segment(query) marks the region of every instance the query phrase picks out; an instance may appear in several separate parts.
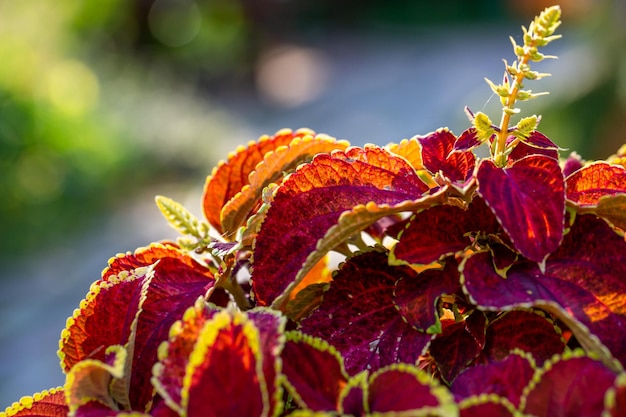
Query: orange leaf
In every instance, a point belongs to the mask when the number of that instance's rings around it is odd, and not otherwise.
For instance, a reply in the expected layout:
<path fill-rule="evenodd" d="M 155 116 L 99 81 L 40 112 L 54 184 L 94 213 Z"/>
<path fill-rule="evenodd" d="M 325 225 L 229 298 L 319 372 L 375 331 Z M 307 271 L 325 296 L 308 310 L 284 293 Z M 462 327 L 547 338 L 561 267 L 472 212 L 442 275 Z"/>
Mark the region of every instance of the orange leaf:
<path fill-rule="evenodd" d="M 240 192 L 238 193 L 225 204 L 221 212 L 221 220 L 222 230 L 228 234 L 235 233 L 237 228 L 241 226 L 262 197 L 263 189 L 271 183 L 280 181 L 285 172 L 293 171 L 298 165 L 309 160 L 318 153 L 328 153 L 336 149 L 344 150 L 350 145 L 345 141 L 337 141 L 333 138 L 325 135 L 314 136 L 295 137 L 288 146 L 281 146 L 272 151 L 268 151 L 250 174 L 248 184 L 244 185 Z"/>
<path fill-rule="evenodd" d="M 264 135 L 256 141 L 249 142 L 247 147 L 240 146 L 235 152 L 230 154 L 227 161 L 221 161 L 206 180 L 203 198 L 203 207 L 204 215 L 212 226 L 222 233 L 221 218 L 221 211 L 225 204 L 245 186 L 249 183 L 249 175 L 263 159 L 266 153 L 288 144 L 296 137 L 314 136 L 314 132 L 308 129 L 300 129 L 294 132 L 289 129 L 282 129 L 273 136 Z"/>
<path fill-rule="evenodd" d="M 32 396 L 23 397 L 17 402 L 6 408 L 5 412 L 0 414 L 4 417 L 66 417 L 70 411 L 66 404 L 64 390 L 60 387 L 59 387 L 37 393 Z"/>

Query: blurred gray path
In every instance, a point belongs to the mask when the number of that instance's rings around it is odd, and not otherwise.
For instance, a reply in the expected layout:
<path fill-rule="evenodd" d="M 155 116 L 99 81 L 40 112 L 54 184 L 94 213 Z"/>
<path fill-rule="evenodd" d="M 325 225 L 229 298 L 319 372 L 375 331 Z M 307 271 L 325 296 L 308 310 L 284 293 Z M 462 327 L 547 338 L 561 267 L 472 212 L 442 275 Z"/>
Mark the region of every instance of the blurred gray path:
<path fill-rule="evenodd" d="M 383 38 L 371 36 L 352 36 L 340 38 L 323 49 L 330 71 L 328 87 L 316 100 L 292 109 L 260 105 L 258 100 L 241 96 L 225 99 L 220 104 L 240 125 L 241 131 L 250 132 L 250 137 L 237 137 L 231 148 L 266 133 L 270 134 L 283 127 L 308 127 L 360 145 L 369 142 L 382 145 L 447 126 L 457 133 L 469 126 L 462 110 L 466 104 L 476 111 L 483 110 L 487 102 L 499 109 L 497 99 L 491 98 L 483 76 L 499 83 L 503 69 L 502 58 L 513 60 L 508 34 L 518 32 L 518 27 L 508 27 L 506 31 L 490 32 L 470 30 L 452 33 L 443 31 L 435 38 Z M 173 238 L 175 234 L 161 217 L 153 203 L 153 193 L 133 197 L 134 202 L 103 220 L 98 232 L 88 231 L 72 247 L 53 248 L 47 253 L 37 254 L 27 263 L 14 264 L 2 268 L 2 287 L 0 297 L 0 410 L 25 395 L 63 384 L 64 380 L 56 354 L 61 329 L 88 290 L 90 283 L 97 279 L 111 256 L 163 238 Z M 199 215 L 201 182 L 189 192 L 190 200 L 156 189 L 155 193 L 176 197 Z M 567 64 L 561 59 L 558 64 L 551 63 L 539 69 L 557 74 L 558 66 Z M 535 90 L 552 89 L 548 80 Z M 491 112 L 493 118 L 500 116 Z"/>

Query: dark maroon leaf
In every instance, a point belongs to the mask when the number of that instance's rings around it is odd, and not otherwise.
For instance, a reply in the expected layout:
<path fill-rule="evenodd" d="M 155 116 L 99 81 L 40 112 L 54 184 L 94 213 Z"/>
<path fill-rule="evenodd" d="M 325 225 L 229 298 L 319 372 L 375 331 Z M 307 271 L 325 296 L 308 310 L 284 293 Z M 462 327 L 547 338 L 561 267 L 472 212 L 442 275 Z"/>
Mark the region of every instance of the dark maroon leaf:
<path fill-rule="evenodd" d="M 421 331 L 432 334 L 441 333 L 441 326 L 437 307 L 438 301 L 442 295 L 454 295 L 460 289 L 458 267 L 458 263 L 452 258 L 448 258 L 443 269 L 427 269 L 415 277 L 407 276 L 398 280 L 394 293 L 394 302 L 399 312 L 409 324 Z"/>
<path fill-rule="evenodd" d="M 365 412 L 365 398 L 367 390 L 368 380 L 367 381 L 368 371 L 364 371 L 351 378 L 341 395 L 340 401 L 341 401 L 340 409 L 341 415 L 362 416 Z"/>
<path fill-rule="evenodd" d="M 317 411 L 328 411 L 337 410 L 339 405 L 339 397 L 348 380 L 348 376 L 345 372 L 342 359 L 339 353 L 325 341 L 299 332 L 289 332 L 281 357 L 283 362 L 283 373 L 286 378 L 287 386 L 289 391 L 300 406 Z"/>
<path fill-rule="evenodd" d="M 443 333 L 435 337 L 431 343 L 429 351 L 431 356 L 435 361 L 438 369 L 444 381 L 450 382 L 473 361 L 479 356 L 484 345 L 485 329 L 486 321 L 482 312 L 476 311 L 465 321 L 444 323 Z"/>
<path fill-rule="evenodd" d="M 503 233 L 495 217 L 480 197 L 474 197 L 467 211 L 456 206 L 448 205 L 435 206 L 415 214 L 399 237 L 399 241 L 392 250 L 391 263 L 429 264 L 442 258 L 463 251 L 479 238 L 486 241 L 477 244 L 486 244 L 490 235 L 497 235 Z"/>
<path fill-rule="evenodd" d="M 524 399 L 524 412 L 537 417 L 560 416 L 566 417 L 591 416 L 600 416 L 604 408 L 604 402 L 605 392 L 613 385 L 617 375 L 600 362 L 585 356 L 573 356 L 575 357 L 550 361 L 549 365 L 538 371 L 530 385 L 530 389 Z"/>
<path fill-rule="evenodd" d="M 426 407 L 436 408 L 446 404 L 452 403 L 452 397 L 448 391 L 434 382 L 430 376 L 414 367 L 403 364 L 397 364 L 380 370 L 370 377 L 368 393 L 369 413 L 399 412 L 422 409 Z"/>
<path fill-rule="evenodd" d="M 542 365 L 544 361 L 556 354 L 562 353 L 565 348 L 565 341 L 562 336 L 560 329 L 540 311 L 516 310 L 502 314 L 490 324 L 487 329 L 485 346 L 482 358 L 488 362 L 499 361 L 509 356 L 510 352 L 515 349 L 520 349 L 531 354 L 538 365 Z"/>
<path fill-rule="evenodd" d="M 499 168 L 490 160 L 483 160 L 479 167 L 477 175 L 479 193 L 494 213 L 511 239 L 517 250 L 526 257 L 536 262 L 542 262 L 546 256 L 558 248 L 563 235 L 565 205 L 564 192 L 564 182 L 558 161 L 542 155 L 531 155 L 517 161 L 507 168 Z"/>
<path fill-rule="evenodd" d="M 448 205 L 443 205 L 430 208 L 414 215 L 409 224 L 400 236 L 399 241 L 392 250 L 391 263 L 405 263 L 426 265 L 457 252 L 465 250 L 471 243 L 470 235 L 468 237 L 465 221 L 467 217 L 466 211 L 456 206 Z"/>
<path fill-rule="evenodd" d="M 626 363 L 626 349 L 622 332 L 615 329 L 626 329 L 626 298 L 619 295 L 626 293 L 626 242 L 602 220 L 592 215 L 579 215 L 560 248 L 547 259 L 544 273 L 540 270 L 537 264 L 530 262 L 519 262 L 509 269 L 504 279 L 494 271 L 490 253 L 482 252 L 472 255 L 461 265 L 462 281 L 465 290 L 471 299 L 482 308 L 498 310 L 532 306 L 541 307 L 562 320 L 573 330 L 578 340 L 588 349 L 594 351 L 608 362 L 612 360 L 598 343 L 596 336 L 622 364 Z"/>
<path fill-rule="evenodd" d="M 398 362 L 414 363 L 423 352 L 432 336 L 418 331 L 403 320 L 393 303 L 393 291 L 397 280 L 404 278 L 415 278 L 415 272 L 407 266 L 388 266 L 387 253 L 379 250 L 372 250 L 348 259 L 334 277 L 320 307 L 310 316 L 302 321 L 301 331 L 324 339 L 337 348 L 344 358 L 346 370 L 351 376 L 364 369 L 374 370 L 386 365 Z"/>
<path fill-rule="evenodd" d="M 460 373 L 452 383 L 450 388 L 455 397 L 458 402 L 466 398 L 483 394 L 495 394 L 502 397 L 507 398 L 509 402 L 517 407 L 524 389 L 532 377 L 535 371 L 534 364 L 529 361 L 529 359 L 520 354 L 515 353 L 509 355 L 501 361 L 482 365 L 473 366 Z"/>
<path fill-rule="evenodd" d="M 468 151 L 464 152 L 456 152 L 454 147 L 457 139 L 448 129 L 440 129 L 425 136 L 418 137 L 418 140 L 422 146 L 422 162 L 424 167 L 433 174 L 440 172 L 446 177 L 454 183 L 464 184 L 470 179 L 474 170 L 476 160 L 474 154 Z"/>

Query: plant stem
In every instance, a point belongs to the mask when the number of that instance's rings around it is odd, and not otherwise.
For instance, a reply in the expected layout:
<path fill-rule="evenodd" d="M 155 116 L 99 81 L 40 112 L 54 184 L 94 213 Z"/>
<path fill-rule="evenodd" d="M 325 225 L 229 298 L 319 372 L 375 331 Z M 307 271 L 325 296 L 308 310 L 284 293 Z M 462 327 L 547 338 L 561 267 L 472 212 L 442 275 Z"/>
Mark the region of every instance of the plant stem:
<path fill-rule="evenodd" d="M 499 166 L 506 166 L 506 142 L 508 135 L 508 130 L 512 114 L 514 114 L 514 106 L 525 75 L 524 71 L 518 71 L 514 77 L 510 85 L 509 94 L 504 105 L 500 125 L 500 129 L 497 133 L 497 140 L 494 154 L 495 158 L 495 163 Z M 519 63 L 518 68 L 522 68 L 526 67 L 530 58 L 529 54 L 527 52 L 519 59 Z M 525 48 L 526 51 L 530 48 Z M 506 76 L 509 76 L 508 71 Z"/>

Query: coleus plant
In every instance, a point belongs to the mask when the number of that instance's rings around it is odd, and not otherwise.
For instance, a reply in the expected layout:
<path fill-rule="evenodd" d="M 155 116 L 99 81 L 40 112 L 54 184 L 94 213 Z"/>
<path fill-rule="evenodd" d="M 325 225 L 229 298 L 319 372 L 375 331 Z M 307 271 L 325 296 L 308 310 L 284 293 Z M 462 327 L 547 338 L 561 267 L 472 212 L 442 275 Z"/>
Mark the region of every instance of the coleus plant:
<path fill-rule="evenodd" d="M 512 42 L 517 61 L 506 67 L 502 85 L 486 80 L 503 104 L 501 122 L 495 125 L 486 114 L 467 111 L 472 126 L 458 136 L 445 129 L 385 146 L 356 147 L 307 129 L 283 130 L 240 148 L 215 168 L 205 184 L 202 206 L 207 222 L 200 221 L 181 205 L 165 197 L 157 197 L 157 206 L 183 236 L 176 242 L 159 242 L 113 258 L 62 330 L 59 353 L 66 385 L 23 398 L 0 416 L 387 416 L 611 416 L 626 415 L 626 157 L 626 147 L 605 161 L 586 162 L 574 154 L 560 161 L 558 146 L 537 130 L 539 116 L 527 117 L 512 125 L 516 102 L 537 96 L 523 89 L 523 82 L 547 75 L 531 71 L 530 64 L 546 58 L 538 50 L 559 36 L 560 8 L 549 7 L 524 29 L 522 46 Z M 477 157 L 474 148 L 488 148 L 488 157 Z"/>

